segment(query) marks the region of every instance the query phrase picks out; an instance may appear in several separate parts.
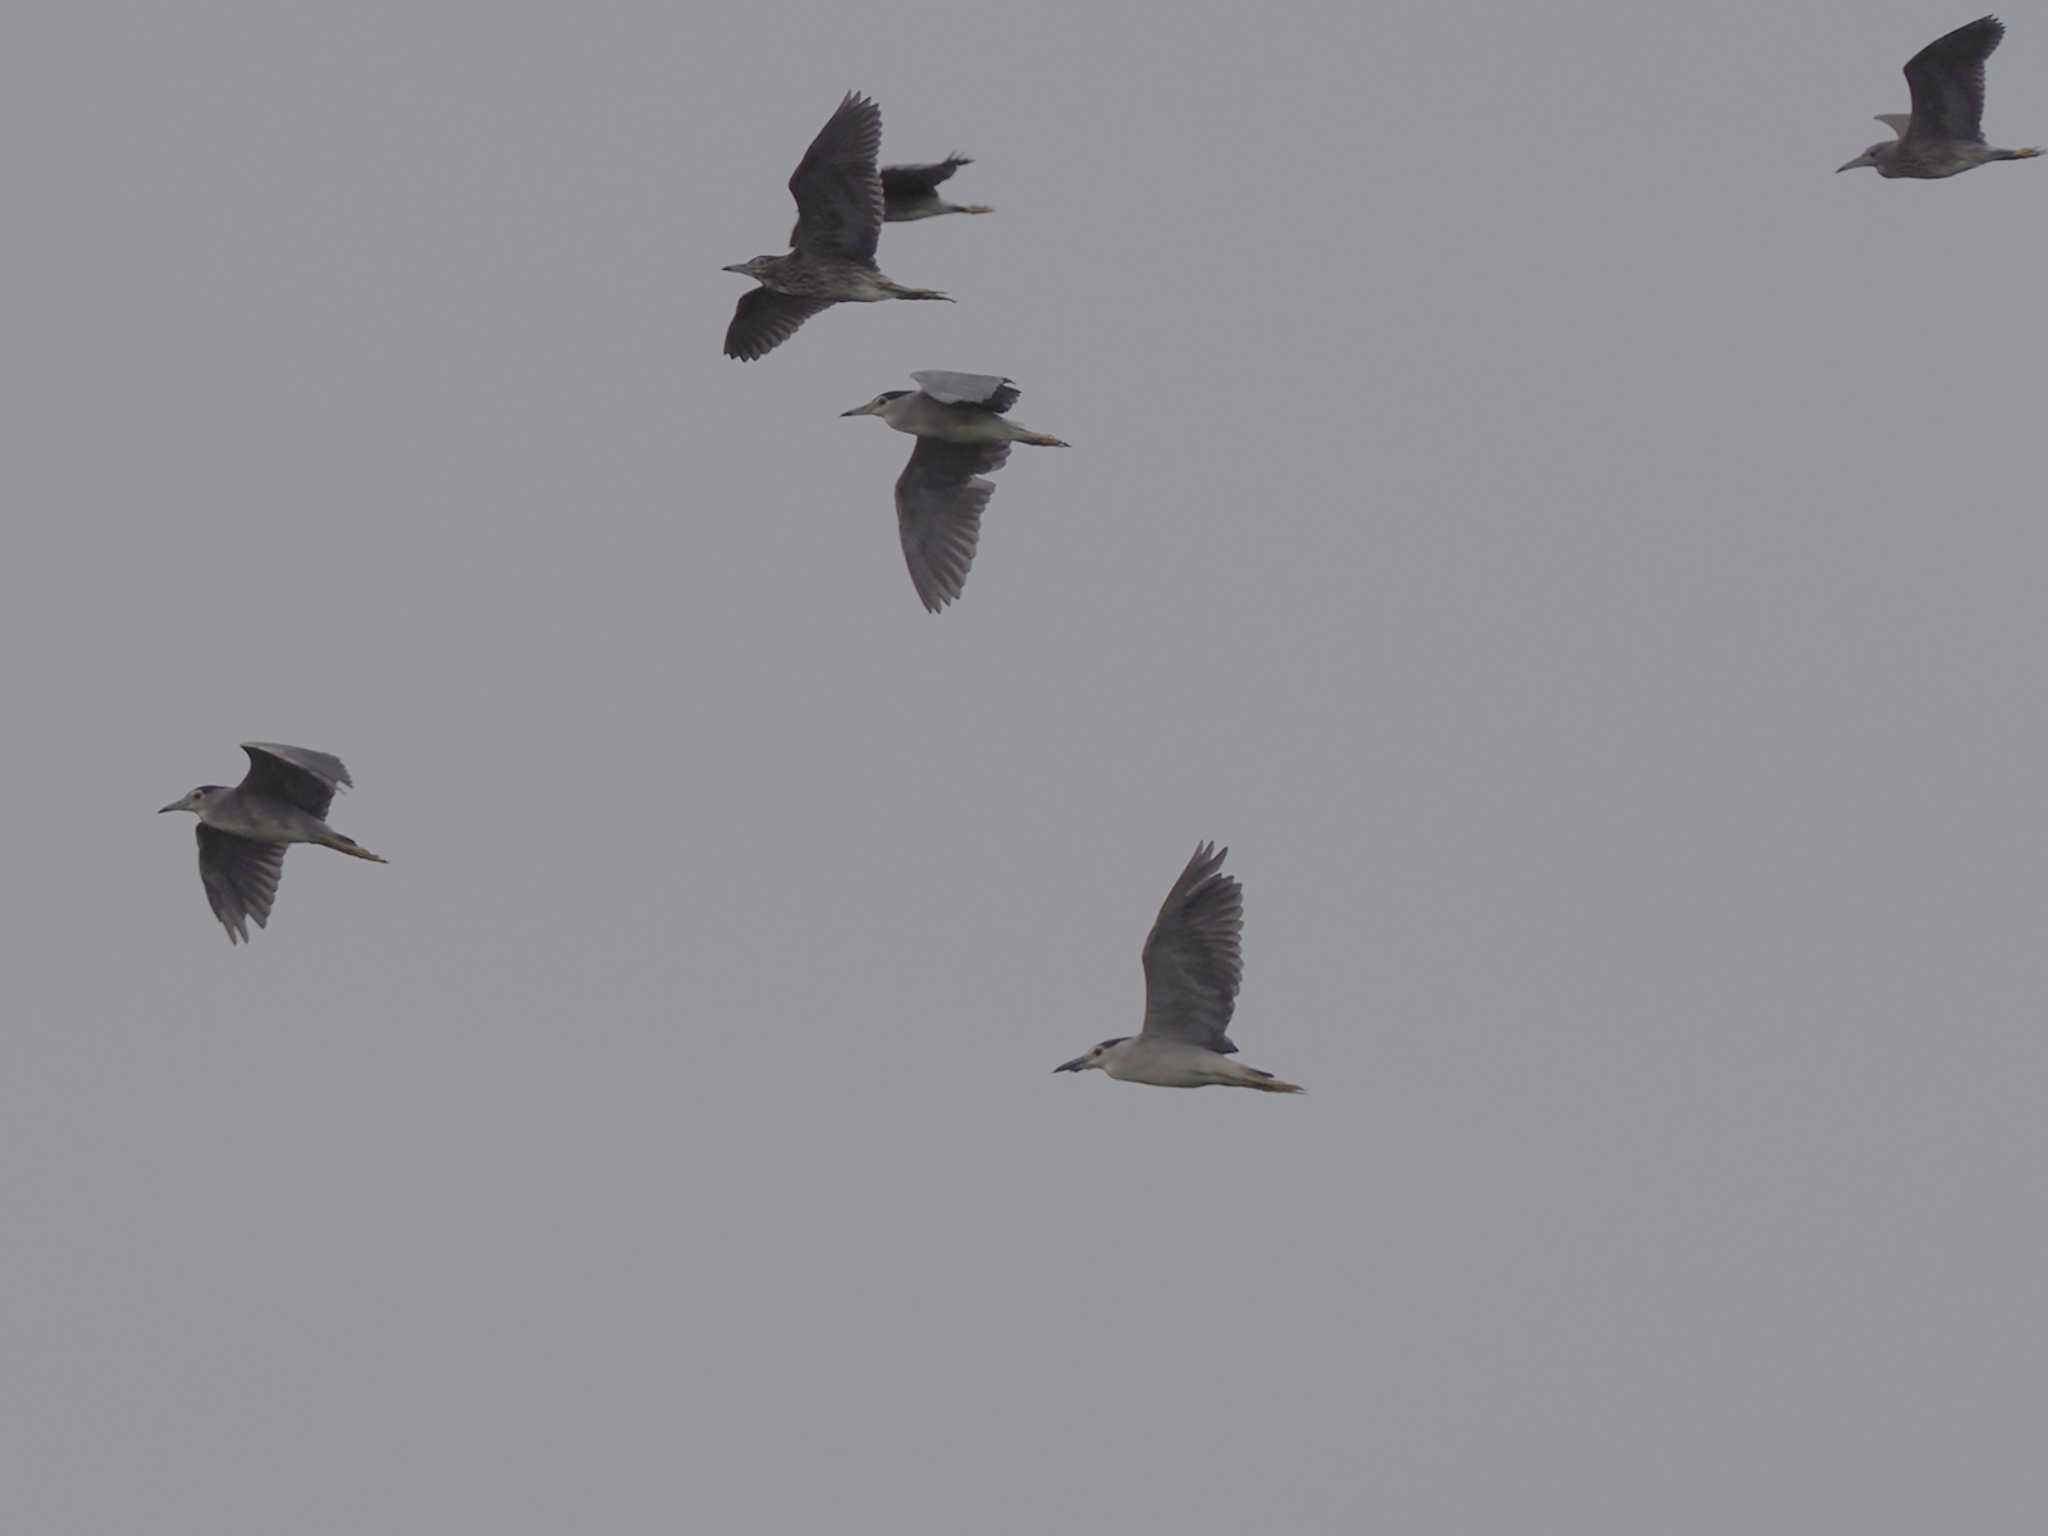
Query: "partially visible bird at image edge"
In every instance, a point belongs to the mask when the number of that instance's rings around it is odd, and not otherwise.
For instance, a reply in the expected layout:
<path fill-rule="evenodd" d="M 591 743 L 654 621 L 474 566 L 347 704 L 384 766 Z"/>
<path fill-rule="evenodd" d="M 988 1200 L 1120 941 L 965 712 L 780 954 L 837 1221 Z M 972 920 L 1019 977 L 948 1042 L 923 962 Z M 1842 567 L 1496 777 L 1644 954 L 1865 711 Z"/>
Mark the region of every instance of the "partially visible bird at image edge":
<path fill-rule="evenodd" d="M 1992 161 L 2029 159 L 2044 153 L 2040 147 L 2011 150 L 1990 146 L 1984 140 L 1981 124 L 1986 95 L 1985 62 L 2004 37 L 2004 24 L 1990 14 L 1952 31 L 1925 47 L 1903 66 L 1911 96 L 1911 114 L 1879 114 L 1876 119 L 1894 130 L 1895 139 L 1874 144 L 1837 171 L 1869 166 L 1886 178 L 1941 179 Z"/>

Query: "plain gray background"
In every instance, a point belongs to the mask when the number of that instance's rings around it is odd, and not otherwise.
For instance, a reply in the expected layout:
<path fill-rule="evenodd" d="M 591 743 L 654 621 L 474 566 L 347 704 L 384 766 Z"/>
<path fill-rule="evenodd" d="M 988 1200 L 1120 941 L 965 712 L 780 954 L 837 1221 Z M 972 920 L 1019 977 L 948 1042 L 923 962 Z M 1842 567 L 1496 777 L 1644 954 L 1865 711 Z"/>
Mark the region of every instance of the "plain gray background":
<path fill-rule="evenodd" d="M 1973 12 L 1914 4 L 862 5 L 44 5 L 6 50 L 8 549 L 0 584 L 11 807 L 0 1096 L 0 1530 L 42 1536 L 612 1531 L 1619 1532 L 2020 1530 L 2041 1520 L 2048 856 L 2040 462 L 2047 169 L 1999 164 L 1942 184 L 1830 175 L 1907 106 L 1902 60 Z M 885 160 L 975 154 L 955 187 L 997 215 L 887 228 L 882 268 L 960 303 L 839 308 L 756 365 L 719 356 L 742 261 L 785 237 L 794 162 L 848 87 L 882 103 Z M 1175 872 L 1200 838 L 1225 840 L 1248 895 L 1244 1059 L 1309 1085 L 1305 1099 L 1149 1090 L 1048 1069 L 1140 1018 L 1139 942 Z M 845 410 L 927 366 L 1011 374 L 1022 420 L 1076 446 L 1011 456 L 963 602 L 928 618 L 903 573 L 889 496 L 910 444 Z M 392 864 L 293 852 L 271 928 L 235 951 L 205 908 L 187 819 L 151 815 L 195 783 L 238 779 L 250 736 L 335 750 L 357 777 L 333 820 Z M 2048 139 L 2048 17 L 2022 7 L 1990 73 L 1993 142 Z"/>

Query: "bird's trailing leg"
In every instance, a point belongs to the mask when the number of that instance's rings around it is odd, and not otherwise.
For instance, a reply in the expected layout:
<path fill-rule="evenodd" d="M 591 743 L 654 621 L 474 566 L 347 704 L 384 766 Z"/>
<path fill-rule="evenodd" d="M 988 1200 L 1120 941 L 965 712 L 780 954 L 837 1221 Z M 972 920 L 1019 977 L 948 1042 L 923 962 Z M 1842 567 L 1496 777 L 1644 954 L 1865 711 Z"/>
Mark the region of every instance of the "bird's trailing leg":
<path fill-rule="evenodd" d="M 1029 445 L 1066 447 L 1071 445 L 1066 442 L 1050 435 L 1033 433 L 1025 435 L 1017 440 Z"/>
<path fill-rule="evenodd" d="M 1271 1093 L 1302 1093 L 1306 1091 L 1298 1085 L 1279 1079 L 1272 1074 L 1228 1058 L 1218 1057 L 1209 1062 L 1210 1080 L 1220 1085 L 1244 1087 Z"/>
<path fill-rule="evenodd" d="M 1304 1093 L 1305 1089 L 1297 1085 L 1261 1073 L 1251 1079 L 1243 1081 L 1238 1085 L 1256 1089 L 1263 1092 L 1294 1094 Z"/>
<path fill-rule="evenodd" d="M 388 863 L 389 861 L 371 852 L 344 835 L 333 832 L 323 845 L 334 849 L 350 856 L 372 862 Z"/>
<path fill-rule="evenodd" d="M 954 302 L 949 295 L 937 290 L 909 287 L 879 274 L 875 274 L 873 286 L 862 299 L 885 298 L 908 300 L 926 300 Z"/>

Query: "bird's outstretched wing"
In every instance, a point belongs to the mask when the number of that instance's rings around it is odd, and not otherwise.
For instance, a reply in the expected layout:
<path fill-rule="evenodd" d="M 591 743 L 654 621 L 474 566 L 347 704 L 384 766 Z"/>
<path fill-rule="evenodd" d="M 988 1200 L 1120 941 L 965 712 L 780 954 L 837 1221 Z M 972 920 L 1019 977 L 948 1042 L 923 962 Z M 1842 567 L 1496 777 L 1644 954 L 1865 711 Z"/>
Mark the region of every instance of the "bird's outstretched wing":
<path fill-rule="evenodd" d="M 884 199 L 876 159 L 881 139 L 881 115 L 876 103 L 851 91 L 815 138 L 788 183 L 799 210 L 792 244 L 807 256 L 848 257 L 872 264 L 884 215 Z"/>
<path fill-rule="evenodd" d="M 225 928 L 232 944 L 249 941 L 248 922 L 265 927 L 280 881 L 287 844 L 256 841 L 200 824 L 197 828 L 198 860 L 202 883 L 212 911 Z"/>
<path fill-rule="evenodd" d="M 1981 122 L 1985 98 L 1985 62 L 2003 38 L 2005 27 L 1995 16 L 1986 16 L 1954 30 L 1922 49 L 1903 67 L 1913 100 L 1910 137 L 1931 141 L 1982 141 Z"/>
<path fill-rule="evenodd" d="M 1221 1054 L 1233 1054 L 1237 1048 L 1226 1034 L 1242 979 L 1241 936 L 1243 921 L 1242 889 L 1236 878 L 1219 873 L 1228 851 L 1207 843 L 1200 845 L 1167 896 L 1141 954 L 1147 989 L 1143 1035 L 1185 1041 Z"/>
<path fill-rule="evenodd" d="M 756 360 L 790 338 L 807 319 L 826 308 L 829 304 L 795 297 L 763 287 L 757 287 L 743 295 L 738 302 L 724 342 L 724 352 L 727 357 L 742 360 Z"/>
<path fill-rule="evenodd" d="M 991 482 L 976 477 L 998 470 L 1009 454 L 1009 443 L 953 443 L 934 438 L 920 438 L 895 488 L 902 548 L 913 584 L 926 609 L 934 614 L 959 597 L 977 549 L 981 514 L 994 488 Z"/>
<path fill-rule="evenodd" d="M 997 414 L 1007 412 L 1020 397 L 1020 390 L 1007 378 L 941 370 L 922 370 L 911 375 L 926 395 L 939 402 L 981 406 Z"/>
<path fill-rule="evenodd" d="M 353 783 L 341 761 L 331 754 L 274 743 L 246 742 L 241 745 L 252 764 L 239 789 L 292 804 L 323 820 L 337 790 Z"/>
<path fill-rule="evenodd" d="M 917 202 L 932 195 L 940 184 L 952 177 L 959 167 L 972 163 L 972 157 L 953 153 L 941 162 L 925 164 L 883 166 L 880 171 L 886 207 L 892 209 L 899 205 Z"/>

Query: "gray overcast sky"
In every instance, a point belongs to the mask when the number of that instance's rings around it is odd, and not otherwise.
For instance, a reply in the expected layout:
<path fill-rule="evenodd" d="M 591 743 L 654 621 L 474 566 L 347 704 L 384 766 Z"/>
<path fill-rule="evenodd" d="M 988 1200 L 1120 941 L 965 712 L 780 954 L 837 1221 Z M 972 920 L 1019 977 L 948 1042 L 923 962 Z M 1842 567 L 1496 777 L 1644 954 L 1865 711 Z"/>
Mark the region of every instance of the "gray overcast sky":
<path fill-rule="evenodd" d="M 1599 1533 L 2032 1528 L 2044 1517 L 2048 847 L 2041 368 L 2048 167 L 1998 164 L 1942 184 L 1831 175 L 1906 104 L 1902 60 L 1973 11 L 1897 3 L 996 6 L 992 5 L 40 5 L 6 50 L 8 553 L 0 578 L 11 798 L 0 1068 L 0 1530 L 46 1536 L 632 1531 Z M 719 356 L 742 261 L 785 235 L 793 163 L 848 87 L 882 103 L 885 159 L 975 154 L 958 187 L 998 214 L 887 229 L 882 267 L 960 303 L 836 309 L 757 365 Z M 1140 1019 L 1139 941 L 1172 877 L 1200 838 L 1227 841 L 1248 896 L 1244 1058 L 1309 1086 L 1305 1099 L 1149 1090 L 1048 1069 Z M 909 444 L 841 411 L 929 366 L 1011 374 L 1023 420 L 1076 446 L 1011 456 L 963 602 L 928 618 L 903 573 L 889 494 Z M 333 820 L 392 864 L 292 853 L 271 929 L 234 951 L 205 908 L 187 820 L 150 814 L 197 782 L 237 778 L 250 736 L 337 751 L 358 780 Z M 2048 140 L 2048 17 L 2021 7 L 1989 73 L 1993 142 Z"/>

